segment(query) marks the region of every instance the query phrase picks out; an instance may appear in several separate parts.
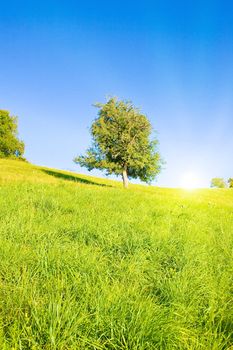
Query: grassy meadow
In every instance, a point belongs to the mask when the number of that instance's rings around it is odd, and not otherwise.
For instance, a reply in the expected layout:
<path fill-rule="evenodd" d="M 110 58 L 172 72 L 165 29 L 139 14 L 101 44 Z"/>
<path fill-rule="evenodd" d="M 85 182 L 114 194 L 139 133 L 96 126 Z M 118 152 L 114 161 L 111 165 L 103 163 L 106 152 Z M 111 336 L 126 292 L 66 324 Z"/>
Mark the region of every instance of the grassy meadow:
<path fill-rule="evenodd" d="M 23 162 L 1 159 L 0 164 L 0 349 L 60 350 L 117 349 L 137 350 L 148 349 L 233 350 L 233 307 L 232 302 L 233 280 L 233 189 L 188 191 L 135 185 L 131 185 L 129 190 L 123 190 L 121 183 L 35 166 Z"/>

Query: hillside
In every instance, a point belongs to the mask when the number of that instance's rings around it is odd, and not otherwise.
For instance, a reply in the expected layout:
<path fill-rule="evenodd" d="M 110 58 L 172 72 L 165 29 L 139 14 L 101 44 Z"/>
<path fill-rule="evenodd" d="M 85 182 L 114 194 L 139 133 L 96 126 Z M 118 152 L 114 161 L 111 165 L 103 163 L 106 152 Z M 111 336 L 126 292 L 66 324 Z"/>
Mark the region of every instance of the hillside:
<path fill-rule="evenodd" d="M 121 183 L 57 170 L 34 166 L 23 162 L 0 159 L 0 349 L 64 350 L 69 349 L 159 349 L 228 350 L 233 349 L 232 277 L 233 271 L 233 190 L 200 190 L 189 192 L 177 189 L 169 189 L 132 185 L 129 190 L 122 189 Z"/>

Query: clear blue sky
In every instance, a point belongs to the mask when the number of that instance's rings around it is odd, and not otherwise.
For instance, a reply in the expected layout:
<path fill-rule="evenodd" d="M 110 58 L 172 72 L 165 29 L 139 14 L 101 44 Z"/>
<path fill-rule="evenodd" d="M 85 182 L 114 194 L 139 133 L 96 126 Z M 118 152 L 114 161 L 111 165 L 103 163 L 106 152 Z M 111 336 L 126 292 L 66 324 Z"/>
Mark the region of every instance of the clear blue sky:
<path fill-rule="evenodd" d="M 161 153 L 166 162 L 165 168 L 159 177 L 157 184 L 163 186 L 179 186 L 183 173 L 192 172 L 199 175 L 202 186 L 208 186 L 211 178 L 215 176 L 228 177 L 233 176 L 233 163 L 232 159 L 233 139 L 233 1 L 214 1 L 171 1 L 133 1 L 75 0 L 7 1 L 0 0 L 0 108 L 9 110 L 13 114 L 18 115 L 20 135 L 26 144 L 26 156 L 32 163 L 65 169 L 72 169 L 86 173 L 72 162 L 74 156 L 83 152 L 90 143 L 89 127 L 96 114 L 96 110 L 92 106 L 93 102 L 104 101 L 106 95 L 115 95 L 121 98 L 130 99 L 147 114 L 158 134 Z"/>

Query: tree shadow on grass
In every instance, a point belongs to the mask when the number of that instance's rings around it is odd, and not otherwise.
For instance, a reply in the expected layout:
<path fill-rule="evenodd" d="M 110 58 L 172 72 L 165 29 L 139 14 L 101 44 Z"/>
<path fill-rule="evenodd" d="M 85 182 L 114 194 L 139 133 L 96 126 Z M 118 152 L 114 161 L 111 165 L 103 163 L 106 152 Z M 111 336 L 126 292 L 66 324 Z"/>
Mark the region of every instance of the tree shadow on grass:
<path fill-rule="evenodd" d="M 45 169 L 42 169 L 42 171 L 48 175 L 58 178 L 68 181 L 69 181 L 86 184 L 90 185 L 94 185 L 104 187 L 111 187 L 113 186 L 109 185 L 99 183 L 89 180 L 78 177 L 80 176 L 75 176 L 68 174 L 66 174 L 58 172 Z"/>

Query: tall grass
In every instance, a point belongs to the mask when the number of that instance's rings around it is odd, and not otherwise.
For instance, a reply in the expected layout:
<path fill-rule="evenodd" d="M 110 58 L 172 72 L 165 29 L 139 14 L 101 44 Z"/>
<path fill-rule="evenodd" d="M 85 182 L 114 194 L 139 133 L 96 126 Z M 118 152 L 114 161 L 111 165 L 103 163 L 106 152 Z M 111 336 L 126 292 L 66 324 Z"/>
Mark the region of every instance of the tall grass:
<path fill-rule="evenodd" d="M 202 190 L 193 192 L 138 186 L 133 186 L 126 192 L 117 182 L 109 181 L 46 169 L 15 161 L 0 160 L 0 349 L 64 350 L 69 349 L 161 349 L 214 350 L 233 349 L 232 277 L 233 273 L 233 190 Z"/>

